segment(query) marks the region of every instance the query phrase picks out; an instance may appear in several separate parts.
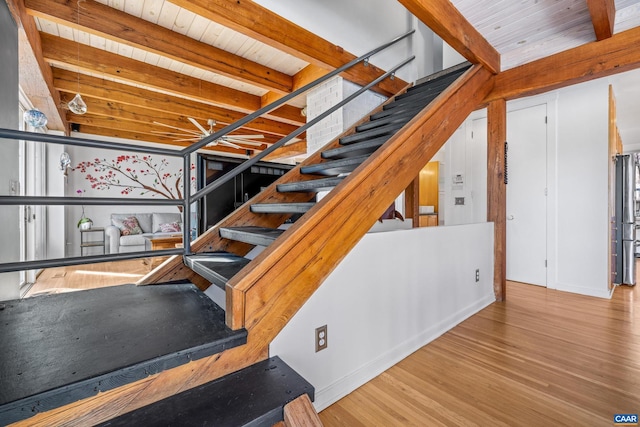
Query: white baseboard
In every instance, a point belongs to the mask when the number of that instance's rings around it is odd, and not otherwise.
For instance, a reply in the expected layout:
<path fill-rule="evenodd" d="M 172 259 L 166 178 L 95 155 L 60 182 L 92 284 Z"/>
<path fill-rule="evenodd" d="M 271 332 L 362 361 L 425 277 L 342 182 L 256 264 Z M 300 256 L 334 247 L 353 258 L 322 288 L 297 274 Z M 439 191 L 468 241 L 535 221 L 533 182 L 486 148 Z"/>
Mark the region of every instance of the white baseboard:
<path fill-rule="evenodd" d="M 315 391 L 314 408 L 319 412 L 347 395 L 359 387 L 368 382 L 425 345 L 434 340 L 466 319 L 489 305 L 495 301 L 494 295 L 490 295 L 454 313 L 411 339 L 406 341 L 359 368 L 350 374 L 321 389 Z"/>
<path fill-rule="evenodd" d="M 560 283 L 556 283 L 554 287 L 548 286 L 549 289 L 554 289 L 559 291 L 568 292 L 584 295 L 608 299 L 612 298 L 613 290 L 605 289 L 593 289 L 593 288 L 577 286 L 569 284 Z"/>

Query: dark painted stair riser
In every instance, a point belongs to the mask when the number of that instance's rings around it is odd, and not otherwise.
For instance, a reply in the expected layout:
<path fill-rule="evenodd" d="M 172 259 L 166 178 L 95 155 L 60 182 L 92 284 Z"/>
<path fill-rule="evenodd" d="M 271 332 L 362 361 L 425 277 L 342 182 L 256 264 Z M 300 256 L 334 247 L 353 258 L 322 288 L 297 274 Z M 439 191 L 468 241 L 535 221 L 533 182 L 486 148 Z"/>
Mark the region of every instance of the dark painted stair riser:
<path fill-rule="evenodd" d="M 175 426 L 186 427 L 213 426 L 217 427 L 264 426 L 271 426 L 283 421 L 283 409 L 286 404 L 305 394 L 314 400 L 314 387 L 293 370 L 278 357 L 274 357 L 214 381 L 202 385 L 117 417 L 100 425 L 104 427 L 130 427 L 134 426 L 155 427 Z"/>

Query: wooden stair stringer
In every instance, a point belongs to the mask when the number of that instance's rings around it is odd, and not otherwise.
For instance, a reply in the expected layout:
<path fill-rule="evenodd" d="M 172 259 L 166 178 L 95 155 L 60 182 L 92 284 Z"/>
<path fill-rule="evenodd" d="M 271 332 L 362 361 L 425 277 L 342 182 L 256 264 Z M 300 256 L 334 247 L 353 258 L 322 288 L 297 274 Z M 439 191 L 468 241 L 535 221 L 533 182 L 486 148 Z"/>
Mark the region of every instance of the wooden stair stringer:
<path fill-rule="evenodd" d="M 457 80 L 314 207 L 283 234 L 286 238 L 278 239 L 227 283 L 227 312 L 244 313 L 244 321 L 241 325 L 239 316 L 233 316 L 231 329 L 245 327 L 249 332 L 249 338 L 268 345 L 337 265 L 373 225 L 380 215 L 415 177 L 473 110 L 477 108 L 493 86 L 493 78 L 490 72 L 480 66 L 473 66 Z"/>
<path fill-rule="evenodd" d="M 219 229 L 225 227 L 257 226 L 271 228 L 277 228 L 287 220 L 288 215 L 258 214 L 250 212 L 251 204 L 293 202 L 307 202 L 316 195 L 311 193 L 279 193 L 276 188 L 277 184 L 282 184 L 299 181 L 314 180 L 314 176 L 300 173 L 300 169 L 307 165 L 319 163 L 327 161 L 320 156 L 323 151 L 340 147 L 339 139 L 356 133 L 356 127 L 369 121 L 370 115 L 383 111 L 384 106 L 394 101 L 395 96 L 390 98 L 370 112 L 350 128 L 303 161 L 293 169 L 281 177 L 261 192 L 202 234 L 191 243 L 192 252 L 228 251 L 242 256 L 246 255 L 254 246 L 220 237 Z M 140 279 L 136 284 L 143 285 L 155 284 L 178 280 L 189 280 L 204 291 L 211 284 L 184 264 L 181 256 L 173 256 Z M 396 96 L 405 93 L 411 85 L 406 85 Z"/>

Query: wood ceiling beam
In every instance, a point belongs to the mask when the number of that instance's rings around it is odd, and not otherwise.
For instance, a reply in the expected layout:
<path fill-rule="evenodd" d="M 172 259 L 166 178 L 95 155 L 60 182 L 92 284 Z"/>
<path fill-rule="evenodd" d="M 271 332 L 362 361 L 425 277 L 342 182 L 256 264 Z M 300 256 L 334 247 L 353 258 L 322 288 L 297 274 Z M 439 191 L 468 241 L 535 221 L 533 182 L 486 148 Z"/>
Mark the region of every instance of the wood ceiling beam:
<path fill-rule="evenodd" d="M 19 84 L 25 92 L 34 106 L 44 113 L 48 119 L 48 129 L 63 131 L 67 130 L 67 124 L 64 111 L 60 108 L 60 97 L 53 84 L 51 69 L 43 59 L 40 35 L 33 19 L 27 13 L 21 0 L 7 0 L 8 7 L 18 27 L 19 71 Z"/>
<path fill-rule="evenodd" d="M 77 29 L 102 37 L 147 51 L 202 69 L 269 90 L 284 94 L 291 92 L 293 78 L 286 74 L 181 34 L 153 23 L 91 0 L 83 0 L 79 18 L 76 3 L 70 3 L 66 0 L 24 0 L 29 14 L 69 27 Z"/>
<path fill-rule="evenodd" d="M 77 92 L 79 86 L 81 95 L 152 110 L 160 114 L 172 114 L 190 117 L 205 121 L 210 118 L 215 120 L 222 125 L 227 125 L 243 118 L 245 114 L 178 97 L 98 78 L 76 73 L 53 67 L 54 85 L 57 90 L 68 92 Z M 296 126 L 263 118 L 259 118 L 247 124 L 244 128 L 253 131 L 275 135 L 284 136 L 295 130 Z"/>
<path fill-rule="evenodd" d="M 134 132 L 129 131 L 125 129 L 108 128 L 91 124 L 91 120 L 87 117 L 82 120 L 88 122 L 80 124 L 80 129 L 78 133 L 103 136 L 113 138 L 120 138 L 132 141 L 145 142 L 152 142 L 179 147 L 186 147 L 190 145 L 188 142 L 176 142 L 171 139 L 156 135 Z M 218 153 L 233 154 L 246 157 L 246 150 L 240 150 L 230 147 L 218 146 L 202 148 L 204 150 Z M 70 136 L 76 136 L 76 132 L 72 132 Z M 144 151 L 144 147 L 140 147 L 140 151 Z"/>
<path fill-rule="evenodd" d="M 308 154 L 307 153 L 307 144 L 306 140 L 286 145 L 276 150 L 272 153 L 264 157 L 264 161 L 272 161 L 294 157 Z"/>
<path fill-rule="evenodd" d="M 70 112 L 67 115 L 67 120 L 71 123 L 81 124 L 109 129 L 124 130 L 138 134 L 158 136 L 174 141 L 192 137 L 188 134 L 183 137 L 174 134 L 187 134 L 187 132 L 176 130 L 160 125 L 144 121 L 133 120 L 128 118 L 117 117 L 93 112 L 82 115 L 76 115 Z M 266 148 L 270 144 L 276 143 L 278 139 L 266 134 L 263 139 L 255 141 L 262 144 L 259 146 L 239 143 L 243 148 L 259 150 Z M 191 123 L 185 124 L 178 121 L 171 121 L 167 120 L 169 125 L 175 125 L 187 130 L 196 128 Z M 100 111 L 100 107 L 90 99 L 88 99 L 87 106 L 91 102 L 100 112 L 105 113 L 109 109 Z M 242 134 L 240 130 L 236 134 Z M 191 136 L 196 137 L 197 133 Z"/>
<path fill-rule="evenodd" d="M 170 93 L 176 95 L 245 113 L 250 113 L 260 108 L 261 97 L 220 85 L 198 79 L 139 61 L 84 45 L 45 33 L 41 33 L 44 59 L 50 64 L 75 68 L 87 73 L 96 73 L 123 81 Z M 284 106 L 270 113 L 269 118 L 291 124 L 302 125 L 299 108 Z"/>
<path fill-rule="evenodd" d="M 640 68 L 640 26 L 629 30 L 615 34 L 610 38 L 601 41 L 593 42 L 532 62 L 504 71 L 496 76 L 494 89 L 485 100 L 486 103 L 500 98 L 513 99 L 537 94 L 591 80 L 635 69 Z"/>
<path fill-rule="evenodd" d="M 185 133 L 154 123 L 161 123 L 165 125 L 189 130 L 193 131 L 197 131 L 193 124 L 188 120 L 186 116 L 173 115 L 167 112 L 161 113 L 156 111 L 134 106 L 123 104 L 113 101 L 107 101 L 95 98 L 85 96 L 83 99 L 87 105 L 87 109 L 92 115 L 113 118 L 125 121 L 131 121 L 145 124 L 155 131 L 171 133 Z M 280 137 L 272 135 L 241 128 L 231 134 L 244 134 L 263 135 L 265 138 L 256 142 L 275 143 Z M 63 93 L 61 95 L 63 102 L 68 102 L 73 98 L 74 93 Z M 200 120 L 200 122 L 205 128 L 208 127 L 205 120 Z M 70 120 L 74 123 L 74 116 L 70 116 Z M 222 127 L 217 125 L 214 130 L 218 130 Z"/>
<path fill-rule="evenodd" d="M 592 21 L 597 40 L 603 40 L 611 37 L 613 34 L 615 19 L 615 0 L 586 0 L 588 6 Z"/>
<path fill-rule="evenodd" d="M 354 55 L 301 27 L 285 19 L 271 11 L 251 1 L 205 0 L 171 0 L 172 3 L 211 20 L 322 68 L 332 70 L 341 66 L 354 59 Z M 360 85 L 365 85 L 385 72 L 373 66 L 365 67 L 361 64 L 352 68 L 343 74 L 345 78 Z M 397 78 L 393 80 L 387 78 L 377 86 L 375 90 L 387 96 L 393 95 L 406 86 L 406 82 Z"/>
<path fill-rule="evenodd" d="M 494 74 L 500 73 L 500 55 L 495 49 L 464 17 L 449 0 L 397 0 L 403 5 L 414 15 L 430 28 L 440 37 L 470 62 L 483 65 Z"/>

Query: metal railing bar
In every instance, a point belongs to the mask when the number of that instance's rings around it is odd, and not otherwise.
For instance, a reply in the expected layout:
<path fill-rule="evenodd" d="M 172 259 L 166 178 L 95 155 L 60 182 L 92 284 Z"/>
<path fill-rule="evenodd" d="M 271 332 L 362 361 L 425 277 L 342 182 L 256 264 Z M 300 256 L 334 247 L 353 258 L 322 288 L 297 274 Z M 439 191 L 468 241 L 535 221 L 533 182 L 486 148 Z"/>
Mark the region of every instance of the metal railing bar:
<path fill-rule="evenodd" d="M 308 129 L 331 114 L 335 111 L 366 91 L 413 60 L 416 56 L 412 56 L 396 66 L 343 100 L 328 110 L 291 133 L 260 153 L 244 162 L 195 193 L 189 199 L 190 203 L 195 202 L 218 188 L 268 155 Z"/>
<path fill-rule="evenodd" d="M 60 267 L 102 262 L 127 260 L 159 256 L 182 255 L 184 251 L 181 247 L 176 249 L 170 249 L 142 252 L 133 252 L 114 254 L 95 255 L 80 257 L 75 257 L 41 260 L 4 263 L 0 263 L 0 273 L 47 268 Z"/>
<path fill-rule="evenodd" d="M 183 206 L 183 248 L 123 253 L 4 263 L 0 263 L 0 273 L 27 270 L 152 257 L 189 254 L 191 250 L 190 239 L 190 230 L 191 226 L 190 209 L 191 204 L 200 199 L 305 131 L 312 126 L 386 78 L 414 59 L 410 58 L 380 76 L 326 112 L 315 118 L 252 158 L 248 160 L 203 189 L 190 196 L 191 176 L 191 154 L 211 142 L 280 106 L 321 83 L 343 72 L 362 61 L 368 61 L 371 56 L 412 35 L 415 29 L 380 46 L 251 114 L 190 146 L 183 149 L 148 147 L 131 144 L 54 135 L 0 128 L 0 138 L 115 150 L 122 150 L 183 158 L 183 179 L 184 199 L 149 199 L 95 198 L 23 196 L 0 196 L 0 205 L 96 205 Z"/>
<path fill-rule="evenodd" d="M 264 107 L 256 111 L 210 135 L 182 150 L 183 153 L 191 153 L 224 136 L 232 131 L 237 129 L 257 118 L 279 107 L 294 98 L 323 82 L 347 70 L 353 66 L 408 37 L 416 31 L 412 30 L 372 50 L 340 67 L 292 92 Z"/>
<path fill-rule="evenodd" d="M 175 157 L 183 157 L 182 150 L 154 147 L 145 147 L 138 145 L 123 143 L 93 140 L 89 139 L 30 132 L 11 129 L 0 128 L 0 138 L 40 142 L 69 145 L 93 148 L 99 148 L 115 150 L 123 150 L 144 153 L 163 155 Z"/>
<path fill-rule="evenodd" d="M 191 226 L 190 210 L 189 195 L 189 191 L 191 187 L 191 157 L 190 153 L 184 155 L 183 162 L 183 190 L 184 194 L 183 205 L 183 242 L 184 254 L 191 254 L 190 234 Z"/>
<path fill-rule="evenodd" d="M 145 206 L 179 206 L 183 205 L 183 199 L 149 199 L 137 198 L 133 199 L 115 198 L 109 198 L 85 197 L 81 198 L 75 197 L 34 196 L 33 196 L 0 196 L 0 205 L 93 205 L 97 206 L 106 205 L 123 205 L 130 206 L 134 205 Z"/>

